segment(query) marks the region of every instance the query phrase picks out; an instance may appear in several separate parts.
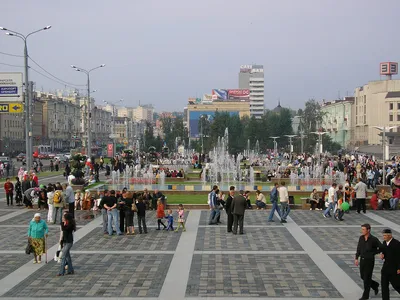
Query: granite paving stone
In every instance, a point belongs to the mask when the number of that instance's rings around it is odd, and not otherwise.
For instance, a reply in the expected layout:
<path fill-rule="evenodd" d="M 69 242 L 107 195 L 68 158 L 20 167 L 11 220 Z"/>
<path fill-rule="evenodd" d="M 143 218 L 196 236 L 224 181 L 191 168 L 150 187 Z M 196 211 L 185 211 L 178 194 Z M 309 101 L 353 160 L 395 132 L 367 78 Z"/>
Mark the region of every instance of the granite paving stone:
<path fill-rule="evenodd" d="M 344 221 L 336 221 L 333 217 L 323 218 L 323 211 L 316 210 L 312 211 L 308 210 L 292 210 L 289 215 L 299 226 L 306 225 L 330 225 L 334 226 L 359 225 L 366 223 L 373 225 L 379 225 L 381 224 L 373 220 L 363 213 L 359 214 L 355 211 L 350 211 L 350 213 L 346 213 L 343 217 Z"/>
<path fill-rule="evenodd" d="M 51 297 L 91 297 L 94 299 L 100 297 L 158 297 L 173 255 L 116 255 L 94 254 L 90 255 L 82 254 L 72 254 L 72 258 L 75 271 L 75 275 L 55 277 L 59 270 L 59 265 L 53 261 L 39 269 L 29 277 L 16 286 L 4 295 L 4 297 L 38 297 L 42 298 Z"/>
<path fill-rule="evenodd" d="M 382 210 L 370 211 L 373 213 L 381 217 L 385 218 L 385 219 L 394 223 L 398 225 L 400 225 L 400 209 L 396 210 Z"/>
<path fill-rule="evenodd" d="M 200 254 L 195 254 L 193 258 L 186 293 L 186 297 L 282 297 L 286 298 L 293 297 L 299 297 L 307 299 L 314 298 L 325 298 L 330 299 L 337 298 L 341 298 L 341 295 L 314 263 L 308 255 L 263 255 L 251 254 L 247 255 L 229 254 L 220 255 Z"/>
<path fill-rule="evenodd" d="M 4 221 L 0 222 L 0 225 L 25 225 L 26 223 L 27 227 L 29 223 L 32 219 L 34 215 L 34 214 L 38 212 L 37 210 L 29 209 L 31 210 L 25 209 L 25 212 L 21 214 L 11 218 Z M 9 213 L 12 213 L 11 209 Z M 44 216 L 43 212 L 42 213 Z"/>
<path fill-rule="evenodd" d="M 5 210 L 0 210 L 0 217 L 3 216 L 7 215 L 8 214 L 13 212 L 13 210 L 9 210 L 3 209 Z"/>
<path fill-rule="evenodd" d="M 254 209 L 250 210 L 246 210 L 244 220 L 244 226 L 249 225 L 261 225 L 259 226 L 281 225 L 280 221 L 275 215 L 274 217 L 274 221 L 276 222 L 268 222 L 268 218 L 270 213 L 270 210 L 259 210 Z M 201 213 L 200 222 L 199 224 L 205 226 L 203 225 L 208 225 L 209 221 L 210 211 L 202 211 Z M 221 209 L 220 214 L 221 212 L 221 221 L 223 226 L 225 226 L 227 221 L 226 211 Z"/>
<path fill-rule="evenodd" d="M 136 227 L 135 236 L 129 235 L 119 236 L 115 235 L 111 236 L 104 234 L 101 228 L 96 228 L 83 239 L 78 241 L 74 246 L 73 250 L 76 251 L 82 250 L 91 251 L 102 251 L 106 250 L 115 251 L 150 251 L 170 251 L 174 251 L 176 248 L 180 238 L 182 231 L 177 232 L 165 231 L 163 230 L 157 231 L 153 229 L 148 231 L 148 234 L 139 234 Z"/>
<path fill-rule="evenodd" d="M 263 227 L 257 228 L 252 227 L 248 228 L 244 227 L 244 235 L 235 235 L 226 232 L 226 226 L 216 226 L 212 227 L 199 227 L 196 241 L 195 250 L 200 251 L 220 250 L 229 251 L 303 251 L 302 247 L 297 242 L 286 228 L 282 227 L 267 228 Z"/>
<path fill-rule="evenodd" d="M 325 251 L 352 251 L 356 251 L 358 240 L 361 234 L 360 232 L 361 226 L 359 228 L 351 227 L 335 227 L 313 227 L 315 228 L 308 227 L 302 228 L 318 245 L 322 249 Z M 379 238 L 381 241 L 381 233 L 382 227 L 374 228 L 372 225 L 372 234 Z M 393 232 L 395 236 L 399 236 L 397 232 Z"/>
<path fill-rule="evenodd" d="M 329 255 L 342 270 L 347 274 L 363 289 L 363 282 L 360 276 L 359 267 L 356 267 L 354 263 L 354 255 L 340 254 Z M 377 256 L 375 261 L 375 265 L 373 275 L 373 279 L 380 284 L 381 276 L 381 270 L 383 263 L 381 259 Z M 400 298 L 400 295 L 390 286 L 391 291 L 390 296 L 392 298 Z M 381 293 L 377 297 L 381 298 Z M 371 291 L 371 296 L 373 295 L 373 291 Z"/>
<path fill-rule="evenodd" d="M 25 251 L 27 243 L 27 238 L 28 226 L 25 228 L 0 228 L 0 250 L 11 251 Z M 60 229 L 56 227 L 49 227 L 48 245 L 48 249 L 58 243 L 60 236 Z"/>
<path fill-rule="evenodd" d="M 25 254 L 1 254 L 0 257 L 0 280 L 16 270 L 25 264 L 32 259 L 33 261 L 33 257 Z"/>

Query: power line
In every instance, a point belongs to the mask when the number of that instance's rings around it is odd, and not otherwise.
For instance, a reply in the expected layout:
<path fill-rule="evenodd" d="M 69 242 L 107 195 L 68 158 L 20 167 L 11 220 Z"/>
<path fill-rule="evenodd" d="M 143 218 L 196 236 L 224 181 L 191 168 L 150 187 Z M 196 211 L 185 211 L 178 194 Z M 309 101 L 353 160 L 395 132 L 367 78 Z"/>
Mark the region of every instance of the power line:
<path fill-rule="evenodd" d="M 53 77 L 57 80 L 62 82 L 67 85 L 80 86 L 87 86 L 84 84 L 76 84 L 65 81 L 61 79 L 49 72 L 41 66 L 34 60 L 29 56 L 29 59 L 35 64 L 42 70 L 49 75 Z"/>
<path fill-rule="evenodd" d="M 46 78 L 55 82 L 66 87 L 70 87 L 75 89 L 79 89 L 78 87 L 68 84 L 63 83 L 65 82 L 61 82 L 44 74 L 31 67 L 29 67 L 30 69 L 31 70 L 41 75 Z"/>
<path fill-rule="evenodd" d="M 14 67 L 23 67 L 25 66 L 14 65 L 5 63 L 1 63 L 0 61 L 0 65 L 4 65 Z"/>
<path fill-rule="evenodd" d="M 0 50 L 0 54 L 7 55 L 7 56 L 20 57 L 25 57 L 22 55 L 18 55 L 2 52 Z"/>

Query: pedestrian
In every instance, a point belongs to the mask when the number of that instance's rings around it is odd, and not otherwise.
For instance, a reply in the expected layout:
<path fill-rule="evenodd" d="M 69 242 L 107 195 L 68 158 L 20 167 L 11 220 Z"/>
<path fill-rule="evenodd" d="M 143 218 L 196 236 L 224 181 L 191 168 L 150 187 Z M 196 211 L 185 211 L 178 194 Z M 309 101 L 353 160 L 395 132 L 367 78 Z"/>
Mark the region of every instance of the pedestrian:
<path fill-rule="evenodd" d="M 36 213 L 33 218 L 30 222 L 28 232 L 28 241 L 32 247 L 34 256 L 33 264 L 41 263 L 41 256 L 46 253 L 45 236 L 47 239 L 48 233 L 48 227 L 45 221 L 41 219 L 40 213 Z"/>
<path fill-rule="evenodd" d="M 14 186 L 12 182 L 10 180 L 7 176 L 6 181 L 4 185 L 4 189 L 6 194 L 7 204 L 7 206 L 13 206 L 13 200 Z"/>
<path fill-rule="evenodd" d="M 361 178 L 359 178 L 356 180 L 359 182 L 355 185 L 354 189 L 356 192 L 356 201 L 357 213 L 360 213 L 361 209 L 363 210 L 363 213 L 366 213 L 366 202 L 365 204 L 367 193 L 367 185 L 363 182 Z"/>
<path fill-rule="evenodd" d="M 22 203 L 23 194 L 22 196 L 22 185 L 19 177 L 16 177 L 15 190 L 15 198 L 17 206 L 20 206 L 24 205 Z"/>
<path fill-rule="evenodd" d="M 381 272 L 381 278 L 382 300 L 390 300 L 389 287 L 389 282 L 395 290 L 400 294 L 400 242 L 396 239 L 393 238 L 391 229 L 383 229 L 383 239 L 381 259 L 385 261 L 384 262 Z"/>
<path fill-rule="evenodd" d="M 136 203 L 137 217 L 138 219 L 139 233 L 142 234 L 143 231 L 146 234 L 148 233 L 147 229 L 146 220 L 146 204 L 144 201 L 142 196 L 139 196 L 138 201 L 138 203 Z"/>
<path fill-rule="evenodd" d="M 217 206 L 217 196 L 216 192 L 218 189 L 219 188 L 215 185 L 214 185 L 212 190 L 208 195 L 208 204 L 210 208 L 210 212 L 209 221 L 208 225 L 213 225 L 218 224 L 217 222 L 219 214 L 220 214 L 219 208 Z"/>
<path fill-rule="evenodd" d="M 331 217 L 331 215 L 330 211 L 335 209 L 334 205 L 335 201 L 336 190 L 337 184 L 335 183 L 333 183 L 331 187 L 328 190 L 328 196 L 329 197 L 325 198 L 325 204 L 326 208 L 323 214 L 323 215 L 326 219 L 328 216 Z"/>
<path fill-rule="evenodd" d="M 131 234 L 133 235 L 135 234 L 134 227 L 134 213 L 136 209 L 136 205 L 134 205 L 136 200 L 136 195 L 135 195 L 131 192 L 127 192 L 122 194 L 122 200 L 124 203 L 124 207 L 119 209 L 124 209 L 125 224 L 126 232 L 127 235 Z"/>
<path fill-rule="evenodd" d="M 373 280 L 372 277 L 375 261 L 375 255 L 381 252 L 381 245 L 378 239 L 371 234 L 371 228 L 370 224 L 362 224 L 361 227 L 361 235 L 358 242 L 357 249 L 355 257 L 355 265 L 360 267 L 360 276 L 363 281 L 364 285 L 364 289 L 362 297 L 359 299 L 362 300 L 369 299 L 370 289 L 372 288 L 377 296 L 378 293 L 379 283 Z"/>
<path fill-rule="evenodd" d="M 155 230 L 160 230 L 160 225 L 163 225 L 164 228 L 162 229 L 166 229 L 167 227 L 162 220 L 165 216 L 164 206 L 161 201 L 162 200 L 158 200 L 157 203 L 157 213 L 156 211 L 157 222 L 158 228 Z"/>
<path fill-rule="evenodd" d="M 166 230 L 169 231 L 174 231 L 173 223 L 174 219 L 172 214 L 172 210 L 170 209 L 166 212 L 169 214 L 165 217 L 167 220 L 167 225 Z"/>
<path fill-rule="evenodd" d="M 106 198 L 110 196 L 109 192 L 106 188 L 103 193 L 99 204 L 99 209 L 101 209 L 102 216 L 103 222 L 103 232 L 104 234 L 108 234 L 107 227 L 108 223 L 107 210 L 104 206 L 105 201 L 109 201 Z"/>
<path fill-rule="evenodd" d="M 281 212 L 277 203 L 278 201 L 278 190 L 279 184 L 277 183 L 275 183 L 273 188 L 270 193 L 270 199 L 272 206 L 270 214 L 268 220 L 268 222 L 274 222 L 273 218 L 275 211 L 277 212 L 280 218 L 281 218 Z"/>
<path fill-rule="evenodd" d="M 235 194 L 235 188 L 234 186 L 230 186 L 229 192 L 229 196 L 227 198 L 225 205 L 225 209 L 227 216 L 227 233 L 232 232 L 233 222 L 233 216 L 231 207 L 233 198 L 234 198 Z"/>
<path fill-rule="evenodd" d="M 237 233 L 238 227 L 239 225 L 239 234 L 244 234 L 243 230 L 244 224 L 244 217 L 245 211 L 247 207 L 247 202 L 245 197 L 244 196 L 244 191 L 240 189 L 239 195 L 237 195 L 233 198 L 232 202 L 231 209 L 233 216 L 233 228 L 232 232 L 236 235 Z"/>
<path fill-rule="evenodd" d="M 52 219 L 55 225 L 56 224 L 60 224 L 62 221 L 62 214 L 65 203 L 64 197 L 62 191 L 62 187 L 58 187 L 58 185 L 55 189 L 55 190 L 53 198 L 53 210 Z"/>
<path fill-rule="evenodd" d="M 265 209 L 266 205 L 266 199 L 264 195 L 259 191 L 261 190 L 256 190 L 256 203 L 255 203 L 258 210 L 261 209 Z"/>
<path fill-rule="evenodd" d="M 106 197 L 104 200 L 104 206 L 107 210 L 108 228 L 108 232 L 109 236 L 113 236 L 113 229 L 112 224 L 114 220 L 114 223 L 115 229 L 117 233 L 117 235 L 123 235 L 123 234 L 120 229 L 119 225 L 117 205 L 117 199 L 115 195 L 116 194 L 114 190 L 110 190 L 110 197 Z"/>
<path fill-rule="evenodd" d="M 68 210 L 69 212 L 72 216 L 74 219 L 75 201 L 75 197 L 74 192 L 72 187 L 66 183 L 65 182 L 62 186 L 65 194 L 65 202 L 67 206 L 68 204 Z"/>
<path fill-rule="evenodd" d="M 184 233 L 186 230 L 185 224 L 185 220 L 184 209 L 183 204 L 179 204 L 178 207 L 178 212 L 177 210 L 178 216 L 178 227 L 174 230 L 177 232 L 182 225 L 183 229 Z"/>
<path fill-rule="evenodd" d="M 49 184 L 47 191 L 47 202 L 49 210 L 48 209 L 47 222 L 49 223 L 53 223 L 53 219 L 54 201 L 54 186 Z"/>
<path fill-rule="evenodd" d="M 62 256 L 60 268 L 59 272 L 56 276 L 64 276 L 65 272 L 66 266 L 68 266 L 68 271 L 67 275 L 74 275 L 74 270 L 71 257 L 70 251 L 73 245 L 73 234 L 76 230 L 76 224 L 72 214 L 68 213 L 64 215 L 63 222 L 61 223 L 62 237 Z"/>
<path fill-rule="evenodd" d="M 290 212 L 290 208 L 289 201 L 288 191 L 285 185 L 285 182 L 283 181 L 282 180 L 281 185 L 278 190 L 280 203 L 281 205 L 281 223 L 287 223 L 287 221 L 286 220 Z"/>

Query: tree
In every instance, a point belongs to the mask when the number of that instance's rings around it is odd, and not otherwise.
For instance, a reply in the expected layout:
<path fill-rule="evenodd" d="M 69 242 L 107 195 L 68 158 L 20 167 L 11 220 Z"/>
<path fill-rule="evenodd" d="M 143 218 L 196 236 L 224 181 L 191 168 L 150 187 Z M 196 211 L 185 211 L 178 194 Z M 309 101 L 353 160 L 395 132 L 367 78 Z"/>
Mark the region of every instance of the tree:
<path fill-rule="evenodd" d="M 314 99 L 309 99 L 305 104 L 304 110 L 301 109 L 297 112 L 300 117 L 300 123 L 299 127 L 300 131 L 305 135 L 304 140 L 304 151 L 309 152 L 313 152 L 313 148 L 317 141 L 317 135 L 311 132 L 316 132 L 322 130 L 321 126 L 323 117 L 323 113 L 322 113 L 320 104 Z"/>

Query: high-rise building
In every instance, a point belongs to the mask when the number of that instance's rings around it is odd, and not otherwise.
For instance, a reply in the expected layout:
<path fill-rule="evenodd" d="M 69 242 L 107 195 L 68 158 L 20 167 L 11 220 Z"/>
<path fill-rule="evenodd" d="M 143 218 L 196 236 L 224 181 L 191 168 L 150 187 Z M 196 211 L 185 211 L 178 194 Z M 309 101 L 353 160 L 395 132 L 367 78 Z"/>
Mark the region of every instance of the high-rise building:
<path fill-rule="evenodd" d="M 243 65 L 240 67 L 239 78 L 239 89 L 250 89 L 250 98 L 249 96 L 250 104 L 250 115 L 260 119 L 264 113 L 264 72 L 263 65 Z"/>

